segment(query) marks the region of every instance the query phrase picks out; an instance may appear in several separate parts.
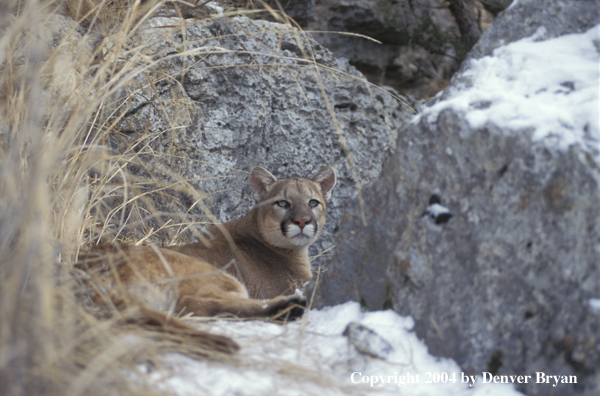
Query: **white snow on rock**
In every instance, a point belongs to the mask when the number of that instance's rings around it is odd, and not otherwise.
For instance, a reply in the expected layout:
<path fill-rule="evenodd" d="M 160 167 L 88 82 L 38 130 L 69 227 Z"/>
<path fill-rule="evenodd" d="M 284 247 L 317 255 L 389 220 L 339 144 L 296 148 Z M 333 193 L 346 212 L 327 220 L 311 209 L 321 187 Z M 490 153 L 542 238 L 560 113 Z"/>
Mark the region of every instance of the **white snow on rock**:
<path fill-rule="evenodd" d="M 531 138 L 535 142 L 545 140 L 547 144 L 563 149 L 577 143 L 594 156 L 600 156 L 600 92 L 600 24 L 584 33 L 566 35 L 545 40 L 546 30 L 541 26 L 533 36 L 496 48 L 492 55 L 470 60 L 467 68 L 459 77 L 457 85 L 449 91 L 448 98 L 437 103 L 424 111 L 422 115 L 433 121 L 442 110 L 449 108 L 465 113 L 466 119 L 472 128 L 479 128 L 488 122 L 512 132 L 533 130 Z M 412 121 L 417 122 L 419 117 Z"/>
<path fill-rule="evenodd" d="M 218 14 L 223 14 L 224 12 L 224 8 L 220 6 L 219 6 L 218 2 L 214 1 L 211 1 L 205 4 L 205 6 L 209 8 Z"/>
<path fill-rule="evenodd" d="M 281 325 L 260 321 L 238 321 L 216 320 L 200 323 L 200 329 L 232 337 L 241 345 L 241 351 L 229 363 L 194 360 L 179 354 L 166 355 L 160 370 L 149 373 L 153 386 L 178 396 L 216 395 L 364 395 L 369 394 L 384 395 L 429 396 L 450 395 L 481 396 L 485 395 L 512 396 L 523 395 L 507 384 L 482 383 L 481 372 L 473 387 L 461 382 L 461 369 L 453 360 L 435 357 L 429 354 L 426 347 L 411 330 L 414 325 L 413 318 L 400 316 L 392 310 L 362 313 L 358 303 L 350 302 L 334 307 L 311 311 L 305 324 L 299 321 Z M 357 352 L 342 333 L 352 321 L 367 327 L 387 341 L 393 348 L 386 360 L 371 357 Z M 140 373 L 149 372 L 149 368 L 140 365 Z"/>
<path fill-rule="evenodd" d="M 441 214 L 445 214 L 450 213 L 449 209 L 446 207 L 438 203 L 435 203 L 430 205 L 427 209 L 426 213 L 435 218 L 441 215 Z"/>

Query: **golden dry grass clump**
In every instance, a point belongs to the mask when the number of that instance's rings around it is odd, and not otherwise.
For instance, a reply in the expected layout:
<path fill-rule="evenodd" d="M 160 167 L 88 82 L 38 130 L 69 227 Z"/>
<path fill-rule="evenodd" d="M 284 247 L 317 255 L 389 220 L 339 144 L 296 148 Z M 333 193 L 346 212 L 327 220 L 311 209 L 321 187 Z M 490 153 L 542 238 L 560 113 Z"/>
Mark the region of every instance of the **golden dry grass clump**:
<path fill-rule="evenodd" d="M 143 180 L 127 171 L 130 164 L 147 169 L 144 162 L 154 154 L 146 150 L 141 158 L 135 146 L 146 146 L 153 130 L 129 140 L 125 151 L 118 132 L 128 110 L 128 98 L 122 96 L 131 80 L 156 63 L 157 55 L 147 48 L 132 46 L 130 39 L 150 16 L 160 12 L 210 18 L 210 13 L 202 8 L 203 1 L 195 2 L 156 0 L 0 0 L 0 396 L 127 394 L 152 395 L 156 390 L 145 389 L 142 381 L 131 381 L 135 364 L 143 360 L 159 364 L 156 353 L 176 350 L 192 356 L 226 359 L 208 337 L 194 337 L 184 331 L 160 331 L 135 307 L 120 309 L 110 303 L 101 308 L 92 303 L 86 287 L 86 274 L 75 267 L 80 253 L 99 241 L 123 241 L 136 244 L 168 237 L 170 242 L 183 240 L 182 233 L 196 233 L 185 210 L 165 216 L 154 209 L 151 195 L 166 195 L 168 190 L 190 195 L 194 204 L 202 205 L 203 193 L 194 191 L 186 179 L 167 185 L 150 171 Z M 342 146 L 347 150 L 344 138 L 321 81 L 315 73 Z M 293 23 L 263 3 L 248 1 L 252 9 L 268 10 L 276 20 Z M 157 154 L 151 161 L 161 163 L 161 156 Z M 238 8 L 240 0 L 226 3 Z"/>
<path fill-rule="evenodd" d="M 129 48 L 126 42 L 142 21 L 165 5 L 163 1 L 95 0 L 6 0 L 0 3 L 0 392 L 3 396 L 34 395 L 151 394 L 156 391 L 144 389 L 141 381 L 127 381 L 123 376 L 135 361 L 152 359 L 158 351 L 183 351 L 194 356 L 210 356 L 211 347 L 204 342 L 182 348 L 183 335 L 176 332 L 158 335 L 151 326 L 138 326 L 139 312 L 95 307 L 89 303 L 83 284 L 85 275 L 73 269 L 78 253 L 99 240 L 127 239 L 127 225 L 147 215 L 152 206 L 144 199 L 153 188 L 148 185 L 143 194 L 132 185 L 125 164 L 137 160 L 134 154 L 116 154 L 108 151 L 106 141 L 121 120 L 126 100 L 115 102 L 116 93 L 148 63 L 122 61 L 133 57 L 144 58 L 144 48 Z M 110 46 L 101 45 L 109 33 Z M 139 241 L 139 227 L 131 241 Z M 80 24 L 64 16 L 72 15 Z"/>

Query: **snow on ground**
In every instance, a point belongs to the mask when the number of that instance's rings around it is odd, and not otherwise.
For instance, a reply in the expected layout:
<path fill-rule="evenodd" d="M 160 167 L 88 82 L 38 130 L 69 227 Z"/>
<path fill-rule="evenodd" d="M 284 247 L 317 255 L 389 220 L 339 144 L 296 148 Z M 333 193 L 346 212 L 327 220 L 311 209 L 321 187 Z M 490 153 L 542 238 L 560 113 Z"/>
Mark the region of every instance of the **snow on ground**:
<path fill-rule="evenodd" d="M 442 109 L 451 108 L 466 113 L 466 119 L 472 128 L 479 128 L 488 122 L 511 131 L 531 130 L 533 142 L 543 141 L 562 150 L 573 144 L 578 144 L 593 155 L 600 157 L 600 104 L 599 100 L 600 78 L 600 24 L 584 33 L 566 35 L 545 40 L 546 28 L 540 27 L 534 35 L 495 49 L 493 55 L 471 60 L 468 68 L 459 77 L 458 81 L 467 79 L 468 83 L 460 83 L 446 94 L 448 98 L 425 110 L 422 115 L 433 121 Z"/>
<path fill-rule="evenodd" d="M 361 312 L 358 302 L 350 302 L 334 307 L 311 311 L 304 327 L 301 320 L 283 325 L 260 321 L 239 321 L 215 320 L 201 323 L 201 329 L 232 337 L 241 345 L 241 350 L 231 363 L 223 363 L 194 360 L 179 354 L 166 355 L 161 370 L 150 373 L 151 382 L 158 388 L 179 396 L 219 395 L 372 395 L 419 395 L 512 396 L 523 395 L 507 384 L 482 383 L 481 372 L 473 387 L 461 382 L 461 369 L 453 360 L 437 358 L 429 354 L 425 345 L 411 332 L 414 322 L 412 318 L 400 316 L 393 311 Z M 369 328 L 387 341 L 394 348 L 385 360 L 360 354 L 342 333 L 350 322 L 357 322 Z M 149 371 L 145 366 L 139 366 L 142 372 Z"/>

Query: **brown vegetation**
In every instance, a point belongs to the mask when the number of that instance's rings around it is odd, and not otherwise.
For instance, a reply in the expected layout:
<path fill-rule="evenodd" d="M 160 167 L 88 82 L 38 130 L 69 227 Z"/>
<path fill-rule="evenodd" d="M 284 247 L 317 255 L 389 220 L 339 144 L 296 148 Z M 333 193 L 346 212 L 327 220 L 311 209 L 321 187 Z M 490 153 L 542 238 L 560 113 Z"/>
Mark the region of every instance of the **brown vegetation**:
<path fill-rule="evenodd" d="M 167 188 L 189 195 L 191 201 L 200 206 L 206 194 L 194 190 L 186 180 L 168 185 L 151 174 L 143 180 L 130 174 L 127 165 L 146 166 L 133 148 L 125 153 L 111 152 L 111 143 L 120 136 L 116 132 L 127 111 L 127 98 L 118 97 L 123 87 L 152 64 L 141 47 L 132 47 L 128 40 L 151 14 L 167 10 L 165 1 L 91 0 L 15 0 L 0 2 L 0 390 L 2 396 L 35 395 L 156 394 L 155 390 L 144 389 L 143 381 L 131 381 L 131 373 L 138 361 L 158 363 L 157 353 L 176 351 L 203 358 L 228 359 L 222 352 L 233 348 L 226 340 L 192 332 L 175 322 L 165 329 L 164 316 L 155 317 L 142 306 L 95 305 L 86 287 L 86 275 L 74 267 L 80 252 L 99 242 L 119 241 L 136 244 L 149 241 L 182 241 L 182 233 L 197 233 L 185 211 L 169 214 L 179 221 L 163 220 L 154 208 L 151 197 L 168 194 Z M 188 3 L 171 3 L 168 8 L 180 16 Z M 148 136 L 140 136 L 132 145 L 143 143 Z M 342 132 L 335 126 L 345 149 Z M 169 311 L 166 317 L 177 316 L 177 312 Z M 333 107 L 327 107 L 334 118 Z"/>
<path fill-rule="evenodd" d="M 154 394 L 140 384 L 126 380 L 124 376 L 133 363 L 154 358 L 158 351 L 180 351 L 193 356 L 211 357 L 219 347 L 185 328 L 170 327 L 166 333 L 162 324 L 135 308 L 122 310 L 90 304 L 79 272 L 72 269 L 79 252 L 102 238 L 112 240 L 126 237 L 125 225 L 137 217 L 124 214 L 148 209 L 147 200 L 129 185 L 125 166 L 134 156 L 109 154 L 104 143 L 120 119 L 114 112 L 114 93 L 145 67 L 135 62 L 120 62 L 121 57 L 143 52 L 144 48 L 127 48 L 127 38 L 147 16 L 165 3 L 154 0 L 144 2 L 73 0 L 67 2 L 23 0 L 0 2 L 0 393 L 5 396 L 30 395 Z M 110 32 L 111 49 L 100 54 L 97 43 L 103 39 L 96 31 Z M 89 28 L 86 34 L 74 21 L 58 16 L 58 12 L 69 13 Z"/>

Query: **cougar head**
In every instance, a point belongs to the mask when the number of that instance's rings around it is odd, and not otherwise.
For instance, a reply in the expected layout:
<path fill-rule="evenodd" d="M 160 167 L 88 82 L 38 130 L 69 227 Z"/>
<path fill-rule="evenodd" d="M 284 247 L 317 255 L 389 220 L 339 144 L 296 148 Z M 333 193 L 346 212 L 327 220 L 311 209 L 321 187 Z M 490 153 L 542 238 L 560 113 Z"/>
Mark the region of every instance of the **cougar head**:
<path fill-rule="evenodd" d="M 326 218 L 326 202 L 330 197 L 337 178 L 335 169 L 330 166 L 323 167 L 309 179 L 301 178 L 291 178 L 278 180 L 263 167 L 258 166 L 253 168 L 250 174 L 249 183 L 258 206 L 258 223 L 259 231 L 264 240 L 270 244 L 282 248 L 306 248 L 316 240 L 319 232 L 323 228 Z"/>

